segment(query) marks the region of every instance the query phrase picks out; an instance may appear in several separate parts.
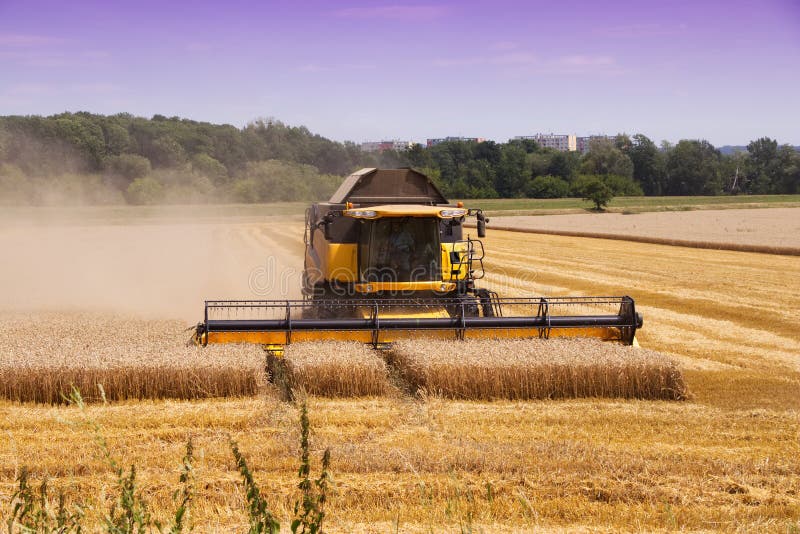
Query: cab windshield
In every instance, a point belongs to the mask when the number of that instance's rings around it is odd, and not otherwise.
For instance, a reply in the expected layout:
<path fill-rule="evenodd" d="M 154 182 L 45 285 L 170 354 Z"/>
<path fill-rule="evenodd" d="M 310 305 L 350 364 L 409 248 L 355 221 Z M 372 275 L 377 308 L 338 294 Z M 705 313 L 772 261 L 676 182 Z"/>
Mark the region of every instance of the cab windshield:
<path fill-rule="evenodd" d="M 359 261 L 362 280 L 368 282 L 395 282 L 436 281 L 441 280 L 439 232 L 439 221 L 435 218 L 421 218 L 406 217 L 402 218 L 384 218 L 366 222 L 360 234 Z"/>

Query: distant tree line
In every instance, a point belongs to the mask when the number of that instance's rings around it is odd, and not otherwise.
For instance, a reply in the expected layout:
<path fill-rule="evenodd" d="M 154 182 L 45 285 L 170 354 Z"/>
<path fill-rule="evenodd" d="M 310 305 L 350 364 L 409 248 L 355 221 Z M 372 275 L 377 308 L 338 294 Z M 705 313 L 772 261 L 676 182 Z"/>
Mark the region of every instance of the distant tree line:
<path fill-rule="evenodd" d="M 778 142 L 766 137 L 750 142 L 746 151 L 725 155 L 708 142 L 701 140 L 682 140 L 673 145 L 663 141 L 660 147 L 643 134 L 632 135 L 621 134 L 612 139 L 592 139 L 588 153 L 563 152 L 541 147 L 532 140 L 514 140 L 504 144 L 488 141 L 480 143 L 446 142 L 426 149 L 416 145 L 405 155 L 412 166 L 429 169 L 437 178 L 447 193 L 454 197 L 521 197 L 549 198 L 584 195 L 587 185 L 599 181 L 606 185 L 615 195 L 649 195 L 791 194 L 800 192 L 800 152 L 788 145 L 779 146 Z"/>
<path fill-rule="evenodd" d="M 259 119 L 242 128 L 156 115 L 149 119 L 124 113 L 109 116 L 80 112 L 48 116 L 0 116 L 0 204 L 44 204 L 61 202 L 112 203 L 270 202 L 327 198 L 345 176 L 357 168 L 413 166 L 430 175 L 450 198 L 536 197 L 547 198 L 599 195 L 702 195 L 800 192 L 800 153 L 767 137 L 750 142 L 746 151 L 725 155 L 705 140 L 683 140 L 674 145 L 664 142 L 659 146 L 642 134 L 593 140 L 587 154 L 549 150 L 528 139 L 504 143 L 446 142 L 427 148 L 417 144 L 405 152 L 364 153 L 354 142 L 339 143 L 314 134 L 304 127 L 292 127 L 271 119 Z"/>

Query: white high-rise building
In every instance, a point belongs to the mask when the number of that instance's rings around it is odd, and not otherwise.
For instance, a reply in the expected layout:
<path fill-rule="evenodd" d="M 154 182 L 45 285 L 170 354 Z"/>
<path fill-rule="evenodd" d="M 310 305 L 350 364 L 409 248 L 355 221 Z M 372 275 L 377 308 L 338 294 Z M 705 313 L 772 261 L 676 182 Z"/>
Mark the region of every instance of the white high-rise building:
<path fill-rule="evenodd" d="M 387 150 L 402 151 L 408 150 L 414 143 L 410 141 L 392 140 L 385 140 L 383 141 L 372 141 L 362 142 L 360 145 L 361 150 L 365 152 L 382 152 Z"/>
<path fill-rule="evenodd" d="M 543 134 L 539 133 L 531 136 L 517 136 L 512 139 L 517 140 L 535 140 L 540 146 L 566 152 L 569 151 L 576 151 L 577 147 L 576 136 L 567 134 Z"/>

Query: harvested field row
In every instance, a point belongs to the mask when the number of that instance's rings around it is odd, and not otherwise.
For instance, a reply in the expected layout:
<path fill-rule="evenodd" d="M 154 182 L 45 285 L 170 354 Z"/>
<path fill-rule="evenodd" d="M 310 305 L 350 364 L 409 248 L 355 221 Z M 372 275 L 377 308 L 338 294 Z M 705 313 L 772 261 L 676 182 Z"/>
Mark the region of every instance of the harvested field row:
<path fill-rule="evenodd" d="M 675 362 L 657 352 L 587 339 L 522 340 L 480 340 L 455 343 L 440 341 L 404 341 L 394 344 L 389 354 L 391 363 L 398 367 L 402 376 L 416 387 L 445 398 L 490 400 L 497 399 L 512 399 L 516 400 L 558 398 L 607 397 L 680 400 L 686 398 L 687 391 L 682 375 Z"/>
<path fill-rule="evenodd" d="M 188 337 L 181 322 L 137 320 L 117 316 L 85 313 L 46 313 L 3 317 L 0 340 L 0 397 L 19 402 L 64 403 L 74 386 L 89 400 L 99 400 L 104 392 L 106 400 L 173 398 L 190 399 L 231 396 L 247 396 L 255 394 L 265 383 L 263 350 L 256 346 L 220 346 L 201 348 L 185 345 Z"/>
<path fill-rule="evenodd" d="M 749 209 L 665 212 L 630 214 L 612 213 L 533 216 L 505 216 L 493 217 L 491 227 L 496 230 L 505 230 L 578 237 L 590 237 L 699 248 L 791 255 L 800 255 L 800 208 L 775 208 L 771 209 Z"/>
<path fill-rule="evenodd" d="M 627 241 L 654 244 L 716 250 L 723 250 L 794 256 L 800 256 L 800 247 L 786 247 L 752 244 L 747 244 L 724 242 L 711 242 L 681 239 L 664 238 L 602 232 L 593 232 L 523 228 L 493 225 L 492 230 L 574 237 L 595 238 Z"/>
<path fill-rule="evenodd" d="M 387 365 L 378 352 L 363 343 L 351 342 L 326 342 L 324 343 L 303 343 L 288 345 L 285 350 L 285 365 L 287 373 L 287 381 L 290 388 L 304 390 L 307 394 L 329 397 L 352 397 L 384 395 L 390 390 Z"/>

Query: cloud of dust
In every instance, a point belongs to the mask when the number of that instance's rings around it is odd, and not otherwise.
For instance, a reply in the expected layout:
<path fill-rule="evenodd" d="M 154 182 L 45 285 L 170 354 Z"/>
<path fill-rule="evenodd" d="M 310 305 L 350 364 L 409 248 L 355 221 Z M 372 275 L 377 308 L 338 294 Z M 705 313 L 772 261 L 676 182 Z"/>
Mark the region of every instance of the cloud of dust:
<path fill-rule="evenodd" d="M 169 207 L 163 207 L 154 219 L 135 222 L 62 219 L 18 224 L 0 223 L 0 248 L 3 252 L 3 260 L 0 264 L 0 310 L 57 311 L 109 311 L 151 318 L 180 319 L 190 324 L 202 320 L 204 299 L 279 299 L 300 297 L 300 281 L 303 261 L 302 224 L 275 217 L 262 222 L 242 222 L 234 218 L 224 222 L 168 221 Z"/>
<path fill-rule="evenodd" d="M 125 203 L 121 193 L 106 183 L 101 174 L 90 172 L 92 167 L 87 159 L 73 146 L 61 140 L 40 139 L 20 132 L 13 134 L 0 129 L 0 205 L 28 205 L 61 206 L 112 204 Z"/>

